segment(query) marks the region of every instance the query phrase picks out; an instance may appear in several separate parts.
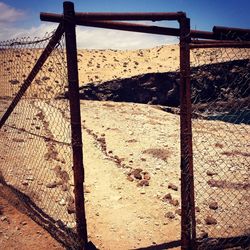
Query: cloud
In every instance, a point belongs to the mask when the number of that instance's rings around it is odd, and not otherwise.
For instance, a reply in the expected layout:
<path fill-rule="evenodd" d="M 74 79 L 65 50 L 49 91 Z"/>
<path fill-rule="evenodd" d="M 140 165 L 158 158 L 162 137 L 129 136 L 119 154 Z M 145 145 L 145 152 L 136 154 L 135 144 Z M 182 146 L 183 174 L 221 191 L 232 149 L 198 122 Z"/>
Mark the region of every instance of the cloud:
<path fill-rule="evenodd" d="M 149 48 L 167 44 L 177 43 L 177 39 L 174 37 L 147 34 L 131 32 L 114 30 L 105 29 L 88 27 L 83 27 L 77 26 L 77 42 L 78 48 L 93 49 L 118 49 L 125 50 L 138 49 Z M 6 27 L 1 30 L 0 36 L 0 40 L 6 40 L 6 36 L 11 39 L 18 37 L 30 37 L 31 39 L 35 37 L 43 38 L 45 34 L 51 32 L 56 29 L 57 25 L 50 23 L 43 23 L 38 26 L 28 28 L 28 29 L 12 27 Z"/>
<path fill-rule="evenodd" d="M 97 28 L 77 27 L 77 43 L 80 48 L 85 48 L 92 49 L 90 48 L 101 49 L 140 49 L 153 47 L 165 44 L 174 43 L 178 41 L 172 37 L 156 35 L 147 34 L 132 32 L 113 30 L 103 29 Z"/>
<path fill-rule="evenodd" d="M 14 22 L 18 20 L 19 20 L 25 16 L 25 13 L 23 11 L 19 10 L 16 9 L 2 2 L 0 2 L 0 23 L 9 23 Z"/>

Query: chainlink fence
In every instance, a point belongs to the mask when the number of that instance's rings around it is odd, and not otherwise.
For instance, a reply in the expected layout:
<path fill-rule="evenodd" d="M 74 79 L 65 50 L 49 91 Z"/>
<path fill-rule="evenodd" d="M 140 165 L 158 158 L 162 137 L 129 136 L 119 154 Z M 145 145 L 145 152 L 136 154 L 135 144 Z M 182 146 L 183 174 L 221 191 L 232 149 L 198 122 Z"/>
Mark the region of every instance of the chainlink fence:
<path fill-rule="evenodd" d="M 64 244 L 66 239 L 73 241 L 68 245 L 74 248 L 75 236 L 75 213 L 73 189 L 73 179 L 71 145 L 71 136 L 69 118 L 69 105 L 68 100 L 61 98 L 66 89 L 67 70 L 66 65 L 64 37 L 60 41 L 36 76 L 31 85 L 19 102 L 0 132 L 0 149 L 1 153 L 0 160 L 1 182 L 5 184 L 15 192 L 20 200 L 24 202 L 30 214 L 35 214 L 34 218 L 46 228 Z M 46 34 L 43 39 L 26 37 L 0 42 L 0 69 L 1 73 L 0 84 L 0 118 L 2 117 L 43 51 L 53 34 Z M 62 238 L 64 234 L 71 237 Z"/>
<path fill-rule="evenodd" d="M 199 249 L 222 249 L 232 246 L 239 246 L 245 249 L 249 243 L 250 231 L 250 198 L 249 194 L 250 186 L 249 172 L 250 168 L 250 126 L 250 48 L 200 48 L 191 50 L 192 64 L 192 98 L 193 132 L 193 147 L 196 213 L 197 234 L 200 239 Z M 233 37 L 233 33 L 230 32 L 226 35 L 221 35 L 221 38 Z M 234 37 L 238 41 L 241 37 Z"/>

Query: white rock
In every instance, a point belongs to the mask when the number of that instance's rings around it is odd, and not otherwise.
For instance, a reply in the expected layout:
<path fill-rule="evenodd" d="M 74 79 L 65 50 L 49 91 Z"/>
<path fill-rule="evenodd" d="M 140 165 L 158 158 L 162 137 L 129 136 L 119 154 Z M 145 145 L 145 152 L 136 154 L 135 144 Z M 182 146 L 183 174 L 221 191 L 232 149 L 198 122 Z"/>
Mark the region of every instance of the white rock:
<path fill-rule="evenodd" d="M 65 199 L 62 199 L 59 201 L 59 205 L 63 205 L 62 206 L 66 205 L 66 203 Z"/>

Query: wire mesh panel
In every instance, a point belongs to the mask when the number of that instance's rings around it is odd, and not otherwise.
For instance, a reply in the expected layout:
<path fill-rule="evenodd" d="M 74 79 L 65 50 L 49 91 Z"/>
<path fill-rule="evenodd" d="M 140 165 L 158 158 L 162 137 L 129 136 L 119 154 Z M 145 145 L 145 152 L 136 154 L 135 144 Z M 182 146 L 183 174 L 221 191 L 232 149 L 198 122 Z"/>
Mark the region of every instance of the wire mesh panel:
<path fill-rule="evenodd" d="M 45 227 L 54 233 L 59 232 L 74 235 L 75 221 L 75 215 L 73 188 L 73 179 L 71 145 L 71 138 L 69 118 L 69 108 L 68 101 L 62 98 L 63 94 L 67 91 L 66 83 L 66 63 L 64 45 L 64 39 L 61 39 L 37 74 L 31 85 L 19 102 L 5 124 L 0 131 L 0 149 L 3 153 L 0 157 L 0 161 L 1 181 L 18 194 L 20 200 L 30 204 L 28 209 L 34 211 L 39 211 L 39 215 L 35 219 L 42 215 L 43 219 L 39 221 Z M 0 44 L 0 62 L 1 66 L 0 85 L 0 118 L 4 114 L 48 43 L 53 34 L 46 34 L 43 39 L 20 38 L 2 42 Z M 64 242 L 64 238 L 59 240 Z"/>
<path fill-rule="evenodd" d="M 244 48 L 207 48 L 205 49 L 193 49 L 190 54 L 193 58 L 192 80 L 193 137 L 194 152 L 195 190 L 197 234 L 201 241 L 200 249 L 223 249 L 228 246 L 234 246 L 238 245 L 244 248 L 248 246 L 250 234 L 250 198 L 249 194 L 250 184 L 249 172 L 250 164 L 250 149 L 249 145 L 250 137 L 250 61 L 250 49 Z"/>

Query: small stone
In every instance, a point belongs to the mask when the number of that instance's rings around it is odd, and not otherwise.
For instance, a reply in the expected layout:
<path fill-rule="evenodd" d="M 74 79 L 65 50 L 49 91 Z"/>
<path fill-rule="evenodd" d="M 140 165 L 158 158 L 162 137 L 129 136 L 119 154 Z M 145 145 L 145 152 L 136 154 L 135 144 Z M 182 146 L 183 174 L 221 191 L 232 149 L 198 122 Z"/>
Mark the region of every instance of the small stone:
<path fill-rule="evenodd" d="M 25 225 L 27 225 L 27 222 L 26 221 L 22 221 L 20 224 L 24 226 Z"/>
<path fill-rule="evenodd" d="M 202 221 L 198 218 L 197 220 L 196 218 L 196 223 L 198 224 L 202 224 Z"/>
<path fill-rule="evenodd" d="M 10 221 L 8 217 L 6 216 L 1 216 L 0 219 L 2 222 L 7 221 L 5 222 L 10 223 Z"/>
<path fill-rule="evenodd" d="M 167 201 L 172 200 L 172 195 L 169 193 L 165 195 L 162 199 L 163 201 Z"/>
<path fill-rule="evenodd" d="M 169 203 L 175 206 L 179 206 L 179 201 L 175 199 L 173 199 L 169 201 Z"/>
<path fill-rule="evenodd" d="M 67 212 L 70 214 L 72 214 L 76 212 L 74 203 L 68 203 L 67 208 Z"/>
<path fill-rule="evenodd" d="M 54 180 L 54 182 L 49 183 L 45 186 L 48 188 L 54 188 L 58 185 L 57 184 Z"/>
<path fill-rule="evenodd" d="M 175 215 L 176 214 L 180 216 L 181 216 L 181 209 L 176 209 L 175 211 Z"/>
<path fill-rule="evenodd" d="M 197 206 L 196 205 L 195 210 L 196 212 L 200 212 L 200 208 Z"/>
<path fill-rule="evenodd" d="M 34 177 L 32 176 L 28 176 L 27 175 L 26 180 L 33 181 L 34 179 Z"/>
<path fill-rule="evenodd" d="M 69 190 L 68 185 L 69 184 L 63 183 L 62 186 L 62 191 L 66 192 L 67 191 Z"/>
<path fill-rule="evenodd" d="M 147 180 L 140 180 L 137 185 L 137 186 L 141 187 L 140 186 L 142 187 L 143 186 L 149 186 L 149 181 Z"/>
<path fill-rule="evenodd" d="M 144 190 L 145 189 L 141 190 L 140 194 L 145 194 L 147 192 Z"/>
<path fill-rule="evenodd" d="M 59 201 L 59 205 L 63 206 L 66 205 L 66 201 L 63 199 L 62 199 Z"/>
<path fill-rule="evenodd" d="M 174 190 L 174 191 L 178 191 L 178 187 L 175 185 L 171 183 L 168 185 L 168 188 Z"/>
<path fill-rule="evenodd" d="M 132 182 L 135 180 L 129 175 L 128 177 L 127 175 L 127 180 L 128 180 Z"/>
<path fill-rule="evenodd" d="M 84 186 L 84 193 L 90 193 L 90 189 L 86 186 Z"/>
<path fill-rule="evenodd" d="M 150 176 L 148 172 L 144 172 L 146 173 L 142 173 L 144 174 L 143 179 L 146 180 L 150 180 L 151 177 Z"/>
<path fill-rule="evenodd" d="M 141 176 L 142 169 L 138 168 L 136 169 L 135 169 L 132 171 L 131 171 L 129 175 L 131 176 L 132 174 L 136 180 L 137 179 L 141 180 L 142 178 L 142 174 Z"/>
<path fill-rule="evenodd" d="M 215 219 L 211 216 L 207 216 L 205 219 L 205 223 L 208 225 L 213 225 L 217 224 L 217 220 Z"/>
<path fill-rule="evenodd" d="M 206 174 L 209 176 L 217 175 L 217 173 L 215 172 L 213 172 L 209 170 L 207 170 Z"/>
<path fill-rule="evenodd" d="M 175 218 L 175 216 L 173 212 L 167 212 L 165 215 L 166 218 L 173 219 Z"/>
<path fill-rule="evenodd" d="M 218 203 L 216 202 L 210 202 L 209 204 L 209 208 L 214 210 L 218 209 Z"/>
<path fill-rule="evenodd" d="M 208 233 L 204 231 L 203 233 L 202 231 L 199 235 L 199 238 L 202 239 L 208 238 Z"/>
<path fill-rule="evenodd" d="M 27 186 L 28 186 L 29 182 L 28 184 L 28 181 L 24 180 L 26 181 L 22 181 L 22 185 Z"/>

